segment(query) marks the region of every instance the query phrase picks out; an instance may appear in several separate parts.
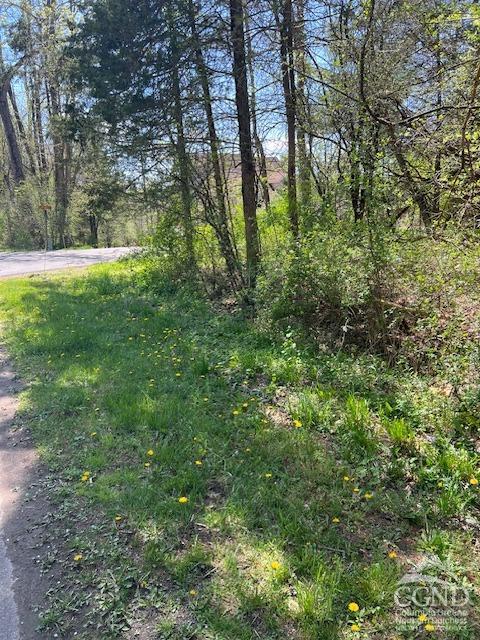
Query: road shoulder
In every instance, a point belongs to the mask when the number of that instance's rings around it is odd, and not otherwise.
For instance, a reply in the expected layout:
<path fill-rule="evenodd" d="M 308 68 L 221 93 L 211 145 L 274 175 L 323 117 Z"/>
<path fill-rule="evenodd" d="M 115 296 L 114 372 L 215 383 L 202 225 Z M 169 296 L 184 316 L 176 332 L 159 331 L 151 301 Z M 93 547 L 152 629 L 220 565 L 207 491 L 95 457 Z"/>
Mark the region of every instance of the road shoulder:
<path fill-rule="evenodd" d="M 29 433 L 23 428 L 16 418 L 18 407 L 18 395 L 22 387 L 9 362 L 4 350 L 0 348 L 0 564 L 3 568 L 3 592 L 6 597 L 0 611 L 0 640 L 47 640 L 47 636 L 38 631 L 39 617 L 50 582 L 43 563 L 50 551 L 47 539 L 50 509 L 45 494 L 43 471 Z"/>

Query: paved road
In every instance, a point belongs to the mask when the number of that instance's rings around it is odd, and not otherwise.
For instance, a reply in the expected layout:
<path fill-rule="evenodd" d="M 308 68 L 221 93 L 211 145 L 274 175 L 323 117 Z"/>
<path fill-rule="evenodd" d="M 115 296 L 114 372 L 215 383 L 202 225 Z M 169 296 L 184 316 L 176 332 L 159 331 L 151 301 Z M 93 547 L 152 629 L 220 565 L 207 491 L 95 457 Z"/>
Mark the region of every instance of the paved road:
<path fill-rule="evenodd" d="M 3 351 L 0 347 L 0 640 L 19 640 L 19 632 L 20 626 L 17 605 L 14 596 L 14 581 L 12 564 L 7 550 L 6 537 L 4 530 L 5 523 L 14 507 L 17 496 L 13 492 L 14 484 L 9 474 L 12 470 L 8 447 L 8 433 L 16 411 L 18 402 L 14 393 L 15 376 L 7 363 Z M 20 462 L 16 457 L 16 450 L 13 456 L 16 463 Z M 19 467 L 20 475 L 24 472 L 23 467 Z"/>
<path fill-rule="evenodd" d="M 73 267 L 83 267 L 103 262 L 109 262 L 134 251 L 133 247 L 121 247 L 117 248 L 89 249 L 81 250 L 71 249 L 52 251 L 46 253 L 42 251 L 0 253 L 0 277 L 37 273 Z"/>

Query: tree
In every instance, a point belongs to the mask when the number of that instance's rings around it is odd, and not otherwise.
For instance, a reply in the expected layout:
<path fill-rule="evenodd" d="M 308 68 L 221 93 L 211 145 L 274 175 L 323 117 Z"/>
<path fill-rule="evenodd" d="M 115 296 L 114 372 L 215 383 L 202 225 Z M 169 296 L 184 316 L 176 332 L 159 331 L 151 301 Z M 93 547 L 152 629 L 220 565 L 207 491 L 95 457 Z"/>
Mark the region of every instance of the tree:
<path fill-rule="evenodd" d="M 193 0 L 188 0 L 188 16 L 190 24 L 191 36 L 195 59 L 196 69 L 202 92 L 202 98 L 207 124 L 211 160 L 213 167 L 213 172 L 215 187 L 216 202 L 212 208 L 213 220 L 210 216 L 209 221 L 216 233 L 221 251 L 224 258 L 232 283 L 235 287 L 242 286 L 243 279 L 229 227 L 227 212 L 227 204 L 221 165 L 220 148 L 213 111 L 213 102 L 210 88 L 208 71 L 203 54 L 202 45 L 196 23 L 198 13 Z"/>
<path fill-rule="evenodd" d="M 260 257 L 259 239 L 256 212 L 255 181 L 255 167 L 252 142 L 245 48 L 244 21 L 244 12 L 242 0 L 230 0 L 230 14 L 231 36 L 233 55 L 233 74 L 235 82 L 235 97 L 237 112 L 241 165 L 243 212 L 244 217 L 247 260 L 247 284 L 252 290 L 255 286 Z"/>
<path fill-rule="evenodd" d="M 292 233 L 295 240 L 299 238 L 299 229 L 296 176 L 296 95 L 294 49 L 294 21 L 292 0 L 282 0 L 280 12 L 275 6 L 275 17 L 279 34 L 282 81 L 285 104 L 288 149 L 287 158 L 288 214 Z"/>

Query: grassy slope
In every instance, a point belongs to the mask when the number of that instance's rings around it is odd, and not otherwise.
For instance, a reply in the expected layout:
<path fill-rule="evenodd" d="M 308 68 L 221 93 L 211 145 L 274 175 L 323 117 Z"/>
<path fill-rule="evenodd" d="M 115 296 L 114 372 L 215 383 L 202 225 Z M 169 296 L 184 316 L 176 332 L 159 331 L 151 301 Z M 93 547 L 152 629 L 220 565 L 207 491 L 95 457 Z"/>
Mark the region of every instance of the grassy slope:
<path fill-rule="evenodd" d="M 470 435 L 479 420 L 429 380 L 389 369 L 375 357 L 351 358 L 345 355 L 316 355 L 300 350 L 291 337 L 276 345 L 241 319 L 213 312 L 206 304 L 189 293 L 153 292 L 139 286 L 141 267 L 128 265 L 98 266 L 85 275 L 4 281 L 0 286 L 0 298 L 6 341 L 21 374 L 31 385 L 23 400 L 23 420 L 30 425 L 43 456 L 59 477 L 58 498 L 71 504 L 68 541 L 71 597 L 57 592 L 44 624 L 69 637 L 79 608 L 88 638 L 129 637 L 128 626 L 151 630 L 149 638 L 243 640 L 417 637 L 425 633 L 420 622 L 416 631 L 403 635 L 393 622 L 393 595 L 398 578 L 415 562 L 433 552 L 441 558 L 440 575 L 448 568 L 473 583 L 478 562 L 466 522 L 475 522 L 478 489 L 471 482 L 479 470 Z M 474 615 L 465 629 L 447 633 L 448 639 L 479 637 Z M 349 602 L 359 603 L 359 613 L 348 612 Z"/>

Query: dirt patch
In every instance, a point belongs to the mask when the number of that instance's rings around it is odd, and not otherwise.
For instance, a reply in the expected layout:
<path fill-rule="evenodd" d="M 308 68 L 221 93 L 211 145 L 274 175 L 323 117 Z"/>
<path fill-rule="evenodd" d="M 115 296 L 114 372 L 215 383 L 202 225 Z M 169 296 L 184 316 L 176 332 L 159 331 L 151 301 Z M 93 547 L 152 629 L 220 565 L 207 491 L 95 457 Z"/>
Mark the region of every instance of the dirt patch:
<path fill-rule="evenodd" d="M 18 630 L 10 630 L 13 639 L 17 637 L 21 640 L 51 640 L 51 636 L 37 631 L 39 624 L 39 614 L 44 604 L 45 596 L 50 584 L 50 578 L 44 568 L 44 561 L 50 552 L 48 524 L 51 512 L 46 498 L 43 480 L 44 470 L 40 464 L 29 433 L 16 422 L 15 417 L 18 406 L 18 394 L 22 386 L 12 369 L 4 350 L 0 348 L 0 534 L 5 542 L 9 562 L 12 566 L 14 599 L 16 607 Z M 0 629 L 3 625 L 2 610 L 0 607 Z"/>

